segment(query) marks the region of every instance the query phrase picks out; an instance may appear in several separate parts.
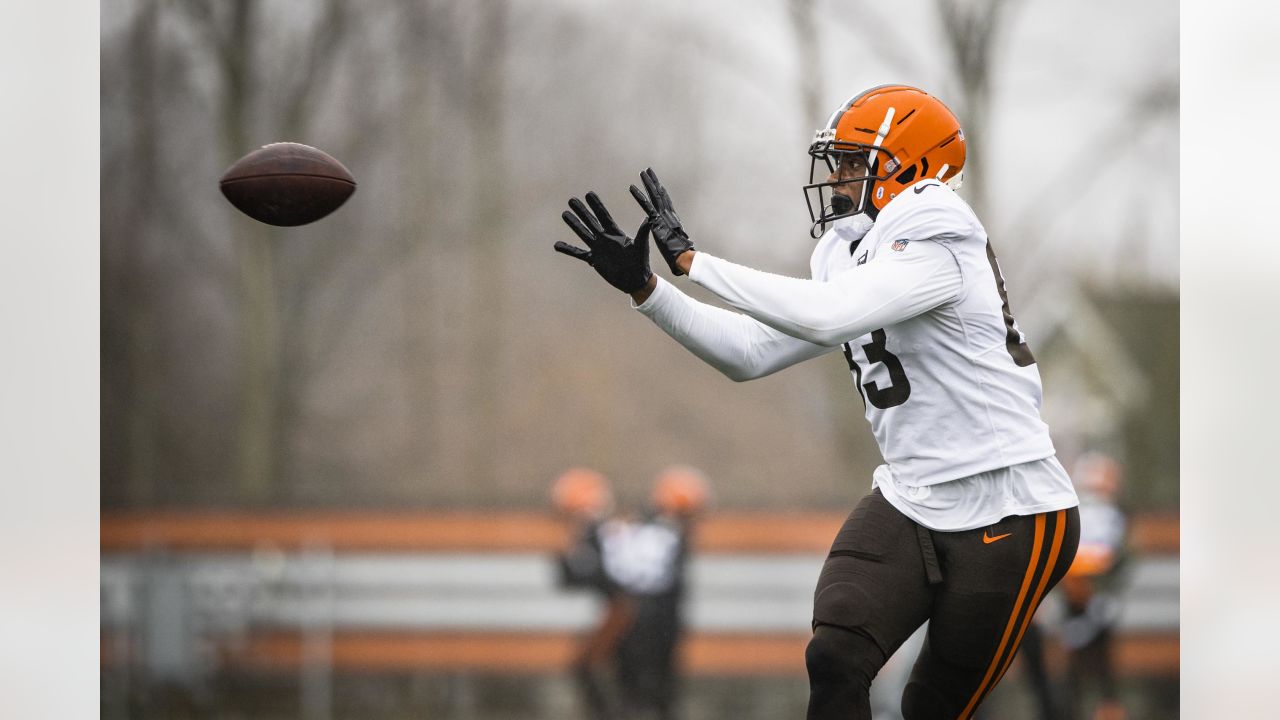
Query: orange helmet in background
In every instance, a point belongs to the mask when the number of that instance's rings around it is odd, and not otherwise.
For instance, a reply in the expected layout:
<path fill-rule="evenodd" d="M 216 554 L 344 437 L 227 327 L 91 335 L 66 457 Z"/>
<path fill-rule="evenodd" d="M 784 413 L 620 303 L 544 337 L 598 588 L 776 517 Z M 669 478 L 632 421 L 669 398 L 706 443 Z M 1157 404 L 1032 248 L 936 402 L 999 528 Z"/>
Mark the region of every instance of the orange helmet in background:
<path fill-rule="evenodd" d="M 1085 492 L 1092 493 L 1108 500 L 1113 500 L 1119 495 L 1123 476 L 1123 469 L 1119 462 L 1110 456 L 1099 452 L 1087 452 L 1079 457 L 1074 466 L 1072 474 L 1079 489 Z"/>
<path fill-rule="evenodd" d="M 664 469 L 654 481 L 651 499 L 653 503 L 661 512 L 685 515 L 696 513 L 705 506 L 709 498 L 709 490 L 705 476 L 698 470 L 689 466 L 677 465 Z"/>
<path fill-rule="evenodd" d="M 587 468 L 576 467 L 565 471 L 555 481 L 552 488 L 552 500 L 557 509 L 567 514 L 601 516 L 607 513 L 613 506 L 613 496 L 606 478 L 600 473 Z"/>
<path fill-rule="evenodd" d="M 825 127 L 818 130 L 810 147 L 811 163 L 810 183 L 804 187 L 815 231 L 836 219 L 866 213 L 873 216 L 899 194 L 915 183 L 930 178 L 950 183 L 956 189 L 966 158 L 965 136 L 955 115 L 938 99 L 919 89 L 905 85 L 891 84 L 869 89 L 848 100 L 831 115 Z M 869 168 L 868 178 L 827 182 L 826 177 L 837 169 L 841 160 L 849 154 L 863 155 Z M 861 182 L 862 187 L 849 195 L 855 199 L 850 209 L 828 201 L 834 186 Z"/>

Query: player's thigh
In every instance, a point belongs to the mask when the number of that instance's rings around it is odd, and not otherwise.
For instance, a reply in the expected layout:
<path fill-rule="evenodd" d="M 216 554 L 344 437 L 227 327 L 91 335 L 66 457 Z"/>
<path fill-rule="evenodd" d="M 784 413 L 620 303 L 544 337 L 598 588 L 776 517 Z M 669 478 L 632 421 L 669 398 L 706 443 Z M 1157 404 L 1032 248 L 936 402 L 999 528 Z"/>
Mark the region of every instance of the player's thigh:
<path fill-rule="evenodd" d="M 1066 571 L 1074 556 L 1079 534 L 1078 512 L 1073 509 L 1030 516 L 1009 517 L 990 527 L 967 532 L 934 534 L 943 562 L 944 581 L 936 594 L 926 644 L 916 664 L 903 699 L 904 718 L 968 717 L 1007 671 L 1041 601 Z"/>
<path fill-rule="evenodd" d="M 886 658 L 917 628 L 927 619 L 932 602 L 932 589 L 928 582 L 914 522 L 899 512 L 876 490 L 859 502 L 836 536 L 819 578 L 815 592 L 813 623 L 830 625 L 864 633 L 873 639 Z"/>

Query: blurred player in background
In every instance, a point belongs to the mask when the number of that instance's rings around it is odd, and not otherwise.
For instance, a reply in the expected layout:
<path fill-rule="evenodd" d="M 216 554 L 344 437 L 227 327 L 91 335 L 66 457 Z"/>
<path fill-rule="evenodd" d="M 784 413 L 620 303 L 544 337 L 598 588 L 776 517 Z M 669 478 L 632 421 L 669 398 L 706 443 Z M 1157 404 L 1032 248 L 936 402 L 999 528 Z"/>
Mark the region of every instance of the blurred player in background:
<path fill-rule="evenodd" d="M 604 602 L 604 610 L 599 621 L 581 640 L 573 661 L 572 671 L 581 691 L 584 705 L 591 720 L 613 720 L 621 717 L 611 686 L 612 666 L 620 640 L 631 624 L 634 614 L 631 602 L 605 568 L 606 546 L 617 545 L 618 537 L 626 530 L 623 521 L 609 517 L 614 505 L 613 496 L 606 478 L 598 472 L 584 468 L 572 468 L 558 477 L 552 488 L 552 501 L 560 515 L 571 523 L 569 547 L 557 557 L 561 585 L 570 588 L 585 588 L 597 593 Z"/>
<path fill-rule="evenodd" d="M 606 563 L 624 586 L 634 609 L 634 619 L 618 648 L 618 677 L 628 720 L 674 720 L 678 715 L 679 674 L 677 653 L 683 632 L 682 610 L 686 570 L 695 518 L 706 505 L 708 494 L 707 483 L 701 472 L 688 466 L 673 466 L 662 471 L 655 479 L 651 493 L 649 510 L 641 520 L 633 525 L 617 555 L 610 553 Z"/>
<path fill-rule="evenodd" d="M 869 685 L 889 656 L 928 619 L 929 631 L 901 701 L 906 719 L 969 718 L 1005 673 L 1044 594 L 1057 583 L 1073 559 L 1080 529 L 1076 495 L 1040 417 L 1041 382 L 1034 358 L 1012 314 L 996 255 L 977 216 L 954 191 L 966 158 L 965 136 L 957 119 L 939 100 L 916 88 L 889 84 L 860 93 L 836 109 L 810 146 L 811 174 L 806 190 L 816 245 L 810 259 L 811 280 L 756 271 L 697 250 L 653 170 L 641 174 L 645 190 L 631 189 L 646 216 L 633 239 L 625 235 L 595 193 L 572 199 L 562 217 L 586 248 L 557 242 L 554 249 L 589 264 L 608 284 L 631 296 L 635 308 L 688 350 L 735 381 L 752 380 L 841 349 L 886 464 L 874 471 L 872 492 L 860 501 L 836 537 L 817 584 L 807 660 L 810 682 L 809 719 L 870 719 Z M 741 312 L 733 312 L 696 301 L 649 271 L 649 234 L 674 276 L 685 275 Z"/>
<path fill-rule="evenodd" d="M 1113 629 L 1119 614 L 1119 595 L 1124 579 L 1125 543 L 1129 521 L 1119 505 L 1123 471 L 1117 460 L 1100 453 L 1088 453 L 1077 461 L 1074 472 L 1080 494 L 1081 536 L 1079 550 L 1062 584 L 1067 613 L 1061 628 L 1061 640 L 1068 653 L 1066 705 L 1068 720 L 1088 717 L 1083 708 L 1088 686 L 1096 686 L 1100 698 L 1092 720 L 1124 720 L 1126 713 L 1119 697 L 1112 653 Z"/>

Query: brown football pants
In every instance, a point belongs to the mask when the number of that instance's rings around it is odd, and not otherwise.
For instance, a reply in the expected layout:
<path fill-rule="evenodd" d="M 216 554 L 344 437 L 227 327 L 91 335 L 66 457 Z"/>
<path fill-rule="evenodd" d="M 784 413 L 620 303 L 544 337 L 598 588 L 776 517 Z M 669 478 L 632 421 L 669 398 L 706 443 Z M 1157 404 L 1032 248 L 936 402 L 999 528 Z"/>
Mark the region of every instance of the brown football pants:
<path fill-rule="evenodd" d="M 808 720 L 871 719 L 869 685 L 890 655 L 928 619 L 927 638 L 904 693 L 902 707 L 905 720 L 968 719 L 1007 670 L 1039 604 L 1072 564 L 1079 538 L 1079 512 L 1074 508 L 1026 516 L 1009 516 L 988 527 L 958 532 L 938 532 L 922 527 L 895 509 L 876 489 L 860 501 L 835 538 L 816 587 L 813 620 L 814 634 L 805 653 L 811 687 Z"/>

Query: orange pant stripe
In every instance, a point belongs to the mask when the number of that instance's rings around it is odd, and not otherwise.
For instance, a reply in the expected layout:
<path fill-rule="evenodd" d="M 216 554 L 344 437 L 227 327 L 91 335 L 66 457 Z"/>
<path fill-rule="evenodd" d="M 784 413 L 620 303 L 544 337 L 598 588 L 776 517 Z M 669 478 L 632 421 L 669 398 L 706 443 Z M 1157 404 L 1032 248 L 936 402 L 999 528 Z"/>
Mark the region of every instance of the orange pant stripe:
<path fill-rule="evenodd" d="M 986 674 L 968 703 L 959 715 L 957 720 L 962 720 L 970 715 L 984 694 L 995 673 L 1005 649 L 1011 636 L 1024 600 L 1032 583 L 1034 573 L 1039 561 L 1044 538 L 1045 522 L 1044 513 L 1035 515 L 1035 531 L 1030 560 L 1018 595 L 1009 617 L 1005 630 Z"/>
<path fill-rule="evenodd" d="M 1056 526 L 1048 560 L 1037 587 L 1014 642 L 992 687 L 999 683 L 1011 663 L 1013 657 L 1023 637 L 1042 598 L 1058 557 L 1065 534 L 1066 510 L 1059 510 L 1056 514 Z"/>

